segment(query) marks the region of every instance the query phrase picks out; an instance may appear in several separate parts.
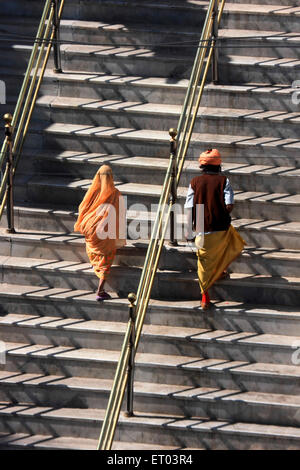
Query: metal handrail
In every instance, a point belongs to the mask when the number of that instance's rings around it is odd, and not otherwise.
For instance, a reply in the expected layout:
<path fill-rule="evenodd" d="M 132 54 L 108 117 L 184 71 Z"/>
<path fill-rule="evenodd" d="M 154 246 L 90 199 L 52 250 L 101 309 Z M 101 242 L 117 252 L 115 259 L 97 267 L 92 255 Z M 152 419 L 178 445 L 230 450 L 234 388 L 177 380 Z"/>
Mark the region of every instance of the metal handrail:
<path fill-rule="evenodd" d="M 16 106 L 12 117 L 5 116 L 6 120 L 9 119 L 10 131 L 10 137 L 6 136 L 3 143 L 0 154 L 0 171 L 3 173 L 0 187 L 0 220 L 4 211 L 5 205 L 9 205 L 9 186 L 8 181 L 14 177 L 20 158 L 40 88 L 42 83 L 52 47 L 55 43 L 55 48 L 58 49 L 58 45 L 55 41 L 57 37 L 57 30 L 62 14 L 65 0 L 46 0 L 36 36 Z M 3 169 L 8 151 L 12 160 L 9 174 L 7 165 L 4 173 Z M 55 71 L 61 71 L 59 62 L 60 54 L 56 52 L 54 57 L 55 61 Z M 9 227 L 9 231 L 13 230 L 13 227 Z M 14 136 L 12 145 L 12 136 Z"/>
<path fill-rule="evenodd" d="M 135 321 L 129 320 L 127 329 L 124 339 L 120 357 L 101 430 L 97 450 L 107 450 L 111 449 L 128 379 L 128 370 L 129 360 L 132 355 L 131 346 L 131 337 L 135 337 L 133 354 L 136 354 L 141 334 L 153 284 L 165 238 L 171 212 L 174 202 L 174 198 L 168 203 L 172 188 L 172 183 L 174 176 L 174 153 L 176 149 L 176 135 L 177 133 L 178 151 L 176 159 L 177 167 L 176 184 L 179 185 L 180 178 L 200 105 L 213 52 L 216 45 L 218 27 L 220 23 L 226 0 L 210 0 L 200 40 L 201 47 L 199 47 L 196 55 L 183 107 L 178 126 L 178 132 L 170 129 L 171 143 L 171 155 L 160 198 L 158 209 L 139 284 L 136 298 Z M 127 409 L 127 416 L 133 416 L 133 409 Z M 216 62 L 214 62 L 214 74 L 216 74 Z M 128 297 L 130 301 L 132 309 L 132 298 Z M 128 399 L 128 403 L 132 405 L 132 400 Z M 216 75 L 212 78 L 216 81 Z"/>

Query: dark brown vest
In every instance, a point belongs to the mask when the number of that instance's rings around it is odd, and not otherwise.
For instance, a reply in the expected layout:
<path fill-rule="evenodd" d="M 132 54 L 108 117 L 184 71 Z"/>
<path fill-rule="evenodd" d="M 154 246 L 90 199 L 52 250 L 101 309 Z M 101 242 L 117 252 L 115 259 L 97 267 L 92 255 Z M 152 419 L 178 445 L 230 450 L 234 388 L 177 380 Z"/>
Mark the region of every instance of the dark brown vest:
<path fill-rule="evenodd" d="M 191 186 L 194 192 L 193 223 L 196 228 L 196 204 L 204 204 L 204 232 L 219 231 L 223 231 L 228 229 L 231 223 L 231 218 L 226 208 L 224 197 L 224 191 L 226 184 L 226 176 L 219 174 L 203 174 L 192 179 Z"/>

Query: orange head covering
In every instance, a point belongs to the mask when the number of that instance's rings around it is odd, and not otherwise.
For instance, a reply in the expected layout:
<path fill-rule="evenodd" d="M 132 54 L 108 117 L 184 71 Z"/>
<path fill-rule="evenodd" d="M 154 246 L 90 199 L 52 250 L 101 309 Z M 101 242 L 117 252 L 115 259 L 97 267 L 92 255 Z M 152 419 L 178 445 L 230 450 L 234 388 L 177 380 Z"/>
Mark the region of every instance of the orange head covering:
<path fill-rule="evenodd" d="M 85 236 L 87 244 L 87 251 L 91 251 L 95 253 L 106 253 L 111 251 L 115 248 L 118 235 L 116 237 L 101 239 L 98 235 L 102 225 L 105 226 L 105 219 L 108 215 L 111 206 L 114 206 L 118 214 L 119 211 L 119 200 L 121 196 L 119 190 L 115 188 L 112 171 L 110 165 L 103 165 L 97 172 L 93 180 L 91 185 L 79 207 L 79 211 L 78 218 L 74 226 L 74 230 L 80 232 Z M 120 231 L 117 225 L 116 230 Z M 118 216 L 116 222 L 118 225 Z"/>
<path fill-rule="evenodd" d="M 97 210 L 101 204 L 107 203 L 109 198 L 116 190 L 114 184 L 112 171 L 110 166 L 103 164 L 97 172 L 92 182 L 92 183 L 79 207 L 79 211 L 78 218 L 73 229 L 80 232 L 85 235 L 89 231 L 91 223 L 91 219 L 95 218 Z"/>
<path fill-rule="evenodd" d="M 218 150 L 216 149 L 210 149 L 200 154 L 199 161 L 200 165 L 221 165 L 221 156 Z"/>

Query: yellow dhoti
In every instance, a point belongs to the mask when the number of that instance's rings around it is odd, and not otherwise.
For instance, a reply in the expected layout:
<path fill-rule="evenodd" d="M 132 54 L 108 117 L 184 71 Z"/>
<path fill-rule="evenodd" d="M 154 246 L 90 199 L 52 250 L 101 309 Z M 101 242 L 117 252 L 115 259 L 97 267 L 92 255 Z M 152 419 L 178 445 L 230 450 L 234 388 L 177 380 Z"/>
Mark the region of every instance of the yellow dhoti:
<path fill-rule="evenodd" d="M 206 292 L 220 277 L 230 264 L 233 261 L 237 258 L 242 251 L 246 243 L 232 225 L 231 225 L 227 231 L 221 231 L 208 234 L 204 236 L 204 246 L 197 252 L 198 262 L 198 273 L 200 288 L 202 293 Z"/>

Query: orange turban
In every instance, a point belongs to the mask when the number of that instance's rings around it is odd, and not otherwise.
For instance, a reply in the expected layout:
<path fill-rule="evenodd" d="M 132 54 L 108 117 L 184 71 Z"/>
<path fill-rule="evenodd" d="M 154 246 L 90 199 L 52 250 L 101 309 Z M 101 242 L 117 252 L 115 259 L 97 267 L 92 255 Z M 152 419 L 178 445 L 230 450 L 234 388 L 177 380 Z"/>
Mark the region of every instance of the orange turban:
<path fill-rule="evenodd" d="M 218 150 L 216 149 L 210 149 L 200 154 L 199 161 L 200 165 L 221 165 L 221 156 Z"/>

